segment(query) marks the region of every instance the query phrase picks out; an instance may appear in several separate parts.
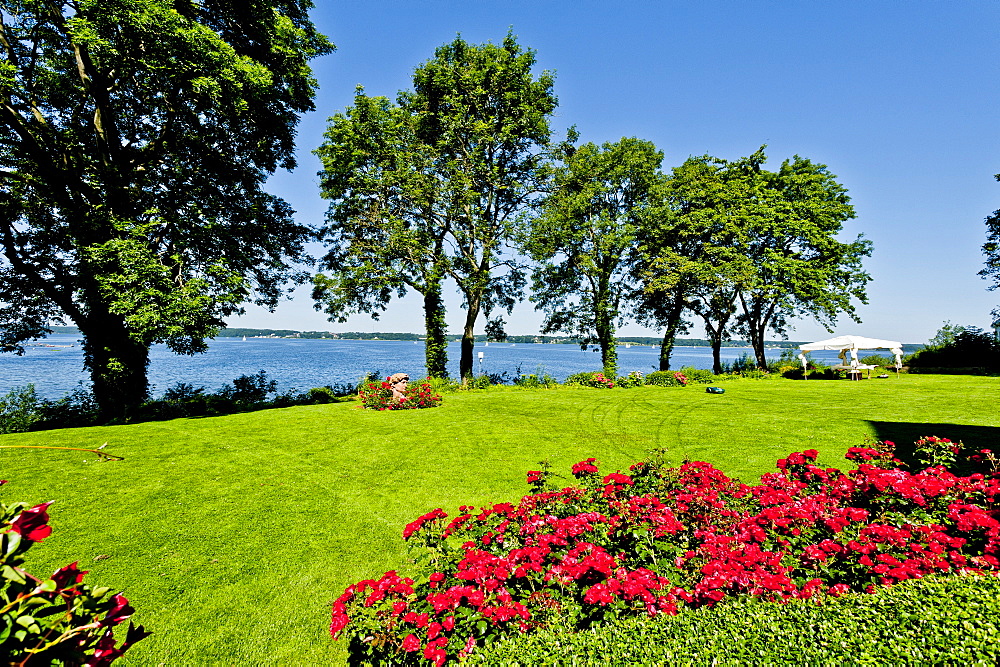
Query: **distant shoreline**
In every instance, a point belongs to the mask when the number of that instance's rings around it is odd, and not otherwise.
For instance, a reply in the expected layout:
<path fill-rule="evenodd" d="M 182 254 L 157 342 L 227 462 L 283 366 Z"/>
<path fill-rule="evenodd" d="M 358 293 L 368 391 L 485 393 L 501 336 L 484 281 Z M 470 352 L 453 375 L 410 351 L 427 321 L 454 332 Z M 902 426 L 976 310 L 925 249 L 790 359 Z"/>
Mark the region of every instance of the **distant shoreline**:
<path fill-rule="evenodd" d="M 280 338 L 349 340 L 421 341 L 425 337 L 415 333 L 381 332 L 352 332 L 302 331 L 282 329 L 234 328 L 224 328 L 216 337 L 221 338 Z M 579 344 L 579 339 L 568 336 L 534 335 L 512 335 L 502 342 L 510 343 Z M 616 339 L 621 346 L 629 344 L 659 346 L 662 338 L 650 336 L 623 336 Z M 678 338 L 675 342 L 676 347 L 711 347 L 711 342 L 706 339 L 688 338 Z M 765 347 L 773 349 L 797 348 L 801 345 L 813 341 L 765 341 Z M 53 326 L 53 333 L 73 335 L 81 333 L 76 327 L 62 326 Z M 750 348 L 749 342 L 741 340 L 731 340 L 721 343 L 724 348 Z M 477 343 L 496 342 L 481 334 L 474 337 Z M 908 352 L 921 348 L 922 344 L 904 344 L 904 350 Z M 447 334 L 448 342 L 454 342 L 461 340 L 461 335 Z"/>

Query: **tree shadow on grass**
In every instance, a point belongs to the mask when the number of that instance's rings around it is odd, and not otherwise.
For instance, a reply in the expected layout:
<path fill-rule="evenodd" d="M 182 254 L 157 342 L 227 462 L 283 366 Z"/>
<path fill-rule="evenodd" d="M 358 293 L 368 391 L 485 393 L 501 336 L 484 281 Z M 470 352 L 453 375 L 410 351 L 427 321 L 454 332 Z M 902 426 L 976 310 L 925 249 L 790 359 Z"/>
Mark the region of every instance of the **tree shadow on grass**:
<path fill-rule="evenodd" d="M 987 448 L 1000 452 L 1000 427 L 991 426 L 938 423 L 891 422 L 869 421 L 876 434 L 877 439 L 883 441 L 892 441 L 896 446 L 896 456 L 906 462 L 912 461 L 915 443 L 920 437 L 935 436 L 957 442 L 961 441 L 966 447 L 973 449 Z"/>

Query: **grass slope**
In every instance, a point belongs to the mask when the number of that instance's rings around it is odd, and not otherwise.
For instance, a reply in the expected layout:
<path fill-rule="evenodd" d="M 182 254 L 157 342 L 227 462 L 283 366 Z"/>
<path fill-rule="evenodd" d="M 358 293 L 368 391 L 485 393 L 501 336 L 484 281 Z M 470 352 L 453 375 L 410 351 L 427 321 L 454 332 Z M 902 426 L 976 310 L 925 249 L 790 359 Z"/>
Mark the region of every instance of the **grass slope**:
<path fill-rule="evenodd" d="M 525 493 L 524 473 L 546 457 L 560 473 L 574 462 L 594 455 L 608 471 L 624 467 L 655 447 L 666 447 L 675 462 L 687 457 L 709 461 L 732 475 L 752 481 L 790 451 L 820 450 L 820 463 L 841 467 L 843 451 L 870 435 L 890 439 L 932 434 L 982 445 L 997 444 L 1000 422 L 996 401 L 1000 378 L 906 376 L 861 382 L 743 381 L 727 383 L 725 395 L 709 395 L 700 388 L 508 390 L 446 395 L 441 409 L 368 413 L 349 403 L 299 407 L 230 416 L 0 436 L 0 445 L 107 446 L 107 451 L 127 457 L 124 462 L 97 463 L 92 455 L 65 451 L 0 449 L 0 476 L 12 481 L 4 488 L 5 500 L 56 501 L 50 509 L 54 534 L 31 552 L 30 568 L 41 574 L 78 559 L 92 582 L 123 590 L 137 609 L 136 621 L 157 633 L 134 648 L 125 664 L 327 664 L 345 659 L 344 647 L 327 636 L 328 604 L 348 583 L 403 566 L 404 546 L 399 536 L 404 525 L 428 509 L 511 500 Z"/>

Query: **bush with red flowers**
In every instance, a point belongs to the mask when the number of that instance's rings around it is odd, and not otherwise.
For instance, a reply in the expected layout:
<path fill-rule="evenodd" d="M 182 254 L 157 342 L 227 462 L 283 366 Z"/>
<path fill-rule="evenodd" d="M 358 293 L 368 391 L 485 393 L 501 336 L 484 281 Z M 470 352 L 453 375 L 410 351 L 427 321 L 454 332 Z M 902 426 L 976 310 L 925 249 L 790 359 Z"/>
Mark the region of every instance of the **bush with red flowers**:
<path fill-rule="evenodd" d="M 378 381 L 366 380 L 359 386 L 358 395 L 363 407 L 376 410 L 416 409 L 436 407 L 440 405 L 442 398 L 440 394 L 435 391 L 429 382 L 430 378 L 422 382 L 409 384 L 403 397 L 397 400 L 393 397 L 392 386 L 387 377 L 385 381 Z"/>
<path fill-rule="evenodd" d="M 134 611 L 122 594 L 109 596 L 108 588 L 94 588 L 82 582 L 87 571 L 81 571 L 76 562 L 58 569 L 48 578 L 35 577 L 23 568 L 23 554 L 33 545 L 46 539 L 52 532 L 47 511 L 51 501 L 31 507 L 24 503 L 0 504 L 0 654 L 12 664 L 60 664 L 93 667 L 108 665 L 123 654 L 129 647 L 149 634 L 140 626 L 129 624 L 123 641 L 119 646 L 112 629 L 130 618 Z"/>
<path fill-rule="evenodd" d="M 331 631 L 335 637 L 348 639 L 355 660 L 428 662 L 439 664 L 464 657 L 497 639 L 568 621 L 579 628 L 634 615 L 675 614 L 680 606 L 711 606 L 730 596 L 751 596 L 774 602 L 867 591 L 934 573 L 1000 571 L 1000 478 L 992 452 L 978 451 L 979 471 L 963 476 L 933 462 L 907 469 L 894 457 L 892 443 L 871 443 L 848 451 L 847 458 L 859 464 L 854 471 L 818 467 L 816 450 L 790 454 L 756 485 L 746 485 L 701 461 L 669 467 L 660 451 L 625 472 L 602 474 L 594 458 L 572 466 L 578 485 L 554 489 L 548 467 L 528 473 L 532 492 L 516 503 L 503 503 L 478 509 L 462 506 L 454 519 L 438 508 L 408 525 L 403 533 L 424 571 L 412 579 L 393 572 L 349 586 L 333 605 Z M 962 445 L 936 438 L 930 446 L 938 461 L 945 450 L 959 457 Z"/>

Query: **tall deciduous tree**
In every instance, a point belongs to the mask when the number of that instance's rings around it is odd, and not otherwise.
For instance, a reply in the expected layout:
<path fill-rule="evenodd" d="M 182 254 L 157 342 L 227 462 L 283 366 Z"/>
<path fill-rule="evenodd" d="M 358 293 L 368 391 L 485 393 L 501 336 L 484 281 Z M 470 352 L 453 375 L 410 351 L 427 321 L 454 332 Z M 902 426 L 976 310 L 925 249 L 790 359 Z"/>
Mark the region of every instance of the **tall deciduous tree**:
<path fill-rule="evenodd" d="M 381 116 L 368 124 L 375 136 L 392 138 L 368 140 L 337 128 L 360 119 L 360 99 L 352 111 L 333 119 L 323 148 L 325 195 L 331 198 L 331 252 L 324 265 L 332 274 L 318 283 L 328 312 L 378 312 L 394 294 L 410 288 L 432 294 L 443 278 L 453 279 L 464 299 L 465 314 L 459 367 L 463 379 L 473 373 L 474 328 L 480 315 L 501 307 L 509 311 L 521 296 L 525 281 L 523 271 L 509 247 L 522 220 L 539 193 L 546 176 L 545 161 L 550 132 L 548 120 L 556 105 L 550 73 L 532 74 L 536 55 L 508 35 L 501 44 L 472 45 L 459 38 L 437 49 L 434 58 L 416 68 L 412 90 L 399 92 L 395 106 L 382 102 Z M 390 230 L 375 236 L 375 244 L 364 231 L 365 225 L 378 226 L 382 219 Z M 407 271 L 423 271 L 418 279 L 400 274 Z M 350 158 L 335 157 L 338 151 L 354 151 Z M 402 266 L 405 261 L 414 261 L 424 268 Z M 430 306 L 444 313 L 439 302 Z M 362 169 L 346 166 L 352 161 Z M 495 321 L 490 331 L 500 330 Z"/>
<path fill-rule="evenodd" d="M 326 238 L 329 247 L 321 267 L 329 273 L 315 276 L 313 298 L 333 318 L 343 322 L 350 313 L 365 312 L 376 318 L 394 296 L 403 296 L 410 288 L 423 296 L 425 323 L 425 352 L 427 373 L 434 377 L 447 377 L 447 336 L 442 284 L 448 262 L 445 244 L 453 209 L 445 182 L 435 176 L 433 148 L 417 141 L 414 112 L 381 97 L 368 97 L 359 88 L 353 107 L 331 118 L 323 145 L 316 151 L 322 162 L 321 195 L 332 201 L 327 216 Z"/>
<path fill-rule="evenodd" d="M 843 223 L 855 216 L 847 193 L 825 166 L 797 156 L 784 161 L 777 172 L 764 171 L 759 164 L 765 159 L 760 150 L 753 159 L 743 161 L 742 167 L 749 197 L 745 206 L 745 234 L 739 250 L 751 260 L 754 270 L 740 285 L 738 296 L 742 311 L 736 325 L 752 345 L 759 368 L 767 368 L 764 347 L 765 335 L 769 330 L 784 336 L 792 316 L 811 316 L 831 331 L 833 324 L 842 312 L 858 322 L 853 300 L 867 303 L 865 287 L 870 277 L 862 268 L 862 259 L 871 254 L 871 243 L 860 236 L 849 242 L 838 241 L 837 235 L 843 231 Z"/>
<path fill-rule="evenodd" d="M 81 330 L 95 397 L 105 417 L 123 416 L 147 395 L 148 348 L 159 341 L 184 354 L 205 350 L 205 342 L 245 301 L 274 306 L 310 231 L 294 221 L 286 203 L 262 191 L 264 180 L 278 167 L 292 168 L 294 131 L 300 113 L 311 109 L 315 84 L 307 61 L 333 49 L 308 20 L 308 0 L 14 0 L 0 2 L 0 200 L 0 348 L 20 352 L 23 342 L 46 334 L 50 322 L 72 320 Z"/>
<path fill-rule="evenodd" d="M 736 265 L 745 260 L 734 249 L 734 237 L 739 234 L 738 219 L 734 209 L 741 201 L 739 191 L 734 191 L 728 178 L 725 161 L 705 155 L 690 158 L 672 172 L 654 191 L 639 228 L 633 273 L 641 289 L 638 295 L 637 316 L 646 323 L 664 328 L 659 363 L 660 370 L 668 370 L 676 336 L 687 329 L 686 313 L 693 312 L 703 318 L 713 349 L 717 370 L 722 366 L 718 359 L 722 340 L 726 337 L 735 299 L 733 274 Z"/>
<path fill-rule="evenodd" d="M 994 290 L 1000 287 L 1000 210 L 996 210 L 991 216 L 986 218 L 987 234 L 987 242 L 983 245 L 982 250 L 986 257 L 985 266 L 979 273 L 985 279 L 992 280 L 992 284 L 987 289 Z M 995 325 L 1000 323 L 1000 305 L 992 313 Z M 1000 182 L 1000 173 L 994 177 Z"/>
<path fill-rule="evenodd" d="M 617 373 L 616 326 L 633 291 L 629 270 L 641 211 L 647 204 L 650 190 L 661 176 L 659 169 L 664 156 L 652 143 L 634 138 L 623 138 L 617 142 L 598 145 L 588 143 L 576 148 L 567 142 L 563 145 L 560 165 L 556 168 L 552 192 L 544 201 L 541 214 L 533 221 L 528 248 L 532 257 L 541 264 L 534 273 L 534 300 L 545 312 L 544 332 L 570 332 L 580 337 L 582 346 L 596 343 L 600 349 L 604 371 L 612 376 Z"/>

